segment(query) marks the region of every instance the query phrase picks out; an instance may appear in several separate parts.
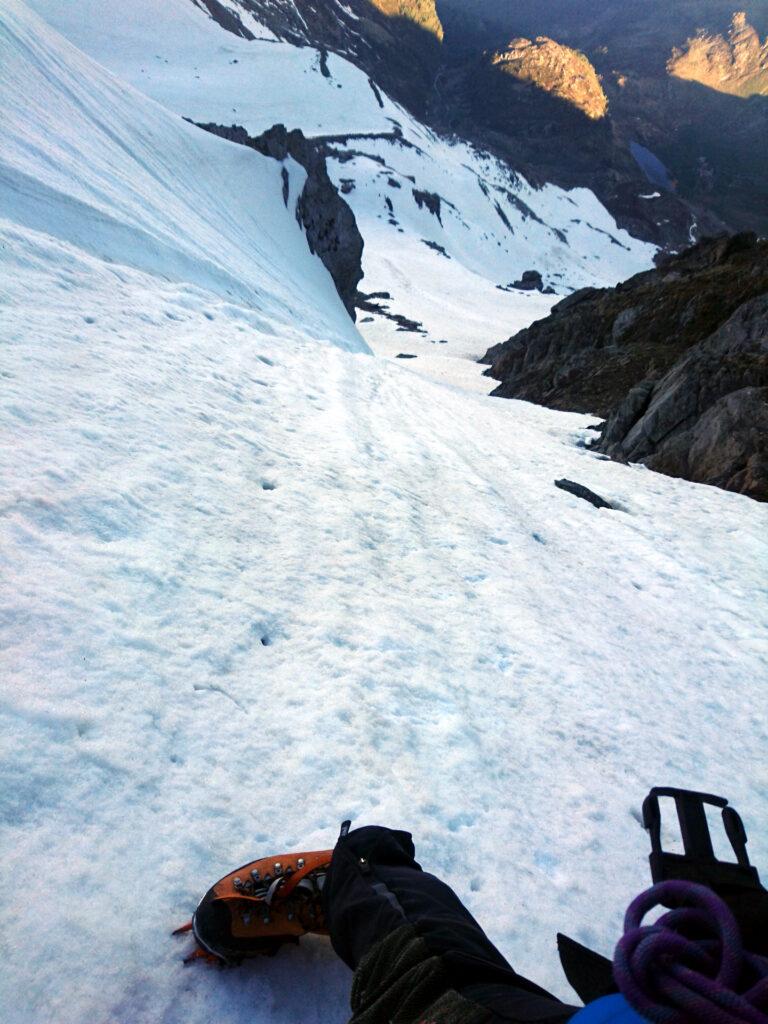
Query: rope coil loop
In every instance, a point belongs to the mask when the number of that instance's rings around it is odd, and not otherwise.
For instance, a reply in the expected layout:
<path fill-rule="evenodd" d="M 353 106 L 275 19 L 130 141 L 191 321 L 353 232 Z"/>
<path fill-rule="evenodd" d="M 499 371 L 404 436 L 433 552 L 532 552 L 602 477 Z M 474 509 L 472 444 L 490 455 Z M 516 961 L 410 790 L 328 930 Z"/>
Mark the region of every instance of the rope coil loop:
<path fill-rule="evenodd" d="M 620 991 L 636 1011 L 655 1024 L 768 1024 L 768 960 L 744 951 L 739 925 L 725 902 L 706 886 L 680 881 L 668 881 L 657 885 L 638 896 L 626 911 L 624 935 L 617 945 L 614 960 L 614 976 Z M 642 922 L 649 912 L 660 905 L 669 910 L 653 924 L 644 926 Z"/>

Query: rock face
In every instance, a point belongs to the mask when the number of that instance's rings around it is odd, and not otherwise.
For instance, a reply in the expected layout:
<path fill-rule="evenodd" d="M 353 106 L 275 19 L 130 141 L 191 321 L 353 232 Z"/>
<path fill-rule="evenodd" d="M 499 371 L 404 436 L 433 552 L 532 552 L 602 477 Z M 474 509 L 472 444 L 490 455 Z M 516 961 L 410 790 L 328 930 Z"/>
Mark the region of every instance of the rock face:
<path fill-rule="evenodd" d="M 444 132 L 460 134 L 505 160 L 534 184 L 550 181 L 568 189 L 585 186 L 593 191 L 626 231 L 670 252 L 690 243 L 692 226 L 696 233 L 719 234 L 729 230 L 723 220 L 709 215 L 698 203 L 694 209 L 673 190 L 650 189 L 648 180 L 631 153 L 632 136 L 624 137 L 613 113 L 613 96 L 608 107 L 606 84 L 599 79 L 595 66 L 575 49 L 542 37 L 531 43 L 527 37 L 501 51 L 464 56 L 444 68 L 432 94 L 429 113 L 432 124 Z M 450 35 L 446 36 L 446 49 L 450 51 Z M 648 193 L 657 193 L 650 202 Z"/>
<path fill-rule="evenodd" d="M 616 459 L 643 462 L 657 471 L 734 490 L 768 501 L 768 243 L 746 234 L 705 241 L 650 272 L 643 273 L 612 289 L 586 289 L 568 297 L 553 308 L 551 315 L 486 353 L 482 361 L 492 363 L 488 374 L 502 382 L 493 395 L 525 399 L 555 408 L 597 413 L 608 418 L 596 448 Z"/>
<path fill-rule="evenodd" d="M 721 92 L 742 97 L 754 95 L 768 95 L 768 39 L 762 42 L 756 29 L 750 25 L 744 12 L 736 12 L 733 16 L 731 27 L 727 37 L 722 34 L 713 34 L 702 30 L 694 37 L 688 39 L 684 47 L 674 50 L 667 67 L 670 74 L 678 78 L 699 83 Z"/>
<path fill-rule="evenodd" d="M 201 124 L 202 128 L 220 136 L 247 146 L 281 162 L 290 156 L 307 171 L 307 179 L 296 204 L 296 216 L 305 231 L 310 250 L 317 254 L 331 275 L 339 295 L 351 317 L 355 321 L 358 286 L 363 277 L 362 258 L 364 242 L 351 209 L 339 193 L 328 175 L 323 140 L 308 140 L 300 130 L 288 131 L 284 125 L 276 125 L 258 137 L 250 137 L 242 126 L 225 127 L 213 124 Z M 288 179 L 285 171 L 283 197 L 288 202 Z"/>
<path fill-rule="evenodd" d="M 607 114 L 608 100 L 603 90 L 597 73 L 587 57 L 580 52 L 546 37 L 540 36 L 534 41 L 523 38 L 514 39 L 504 50 L 490 54 L 490 60 L 493 65 L 522 83 L 527 83 L 571 105 L 592 120 L 599 120 Z"/>
<path fill-rule="evenodd" d="M 742 304 L 724 325 L 689 351 L 667 374 L 657 381 L 645 381 L 622 402 L 608 420 L 597 448 L 621 461 L 644 462 L 650 469 L 739 492 L 768 502 L 768 294 Z"/>

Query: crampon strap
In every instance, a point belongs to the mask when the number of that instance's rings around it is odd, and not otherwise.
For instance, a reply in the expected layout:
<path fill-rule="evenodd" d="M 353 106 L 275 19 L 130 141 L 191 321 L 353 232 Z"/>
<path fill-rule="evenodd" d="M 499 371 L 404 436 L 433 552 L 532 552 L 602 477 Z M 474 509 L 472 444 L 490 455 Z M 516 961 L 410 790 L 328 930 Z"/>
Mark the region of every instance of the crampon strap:
<path fill-rule="evenodd" d="M 727 905 L 708 887 L 691 882 L 667 881 L 656 885 L 635 899 L 625 915 L 625 932 L 616 949 L 613 970 L 615 981 L 629 1004 L 648 1021 L 664 1024 L 689 1024 L 692 1020 L 712 1024 L 768 1024 L 768 960 L 745 951 L 737 922 Z M 652 925 L 642 926 L 644 917 L 657 906 L 665 906 L 669 910 Z"/>

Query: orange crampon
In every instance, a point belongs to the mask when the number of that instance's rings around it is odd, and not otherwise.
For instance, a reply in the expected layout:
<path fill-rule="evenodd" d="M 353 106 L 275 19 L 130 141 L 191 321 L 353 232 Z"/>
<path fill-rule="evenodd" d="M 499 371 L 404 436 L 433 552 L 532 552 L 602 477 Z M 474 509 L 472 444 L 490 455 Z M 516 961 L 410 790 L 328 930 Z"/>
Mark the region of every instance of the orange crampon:
<path fill-rule="evenodd" d="M 201 960 L 221 964 L 236 964 L 249 957 L 275 954 L 283 944 L 297 943 L 302 935 L 310 933 L 327 935 L 321 900 L 322 885 L 333 854 L 329 850 L 262 858 L 245 865 L 220 879 L 204 896 L 190 921 L 173 932 L 174 936 L 192 931 L 198 948 L 185 959 L 185 963 Z"/>

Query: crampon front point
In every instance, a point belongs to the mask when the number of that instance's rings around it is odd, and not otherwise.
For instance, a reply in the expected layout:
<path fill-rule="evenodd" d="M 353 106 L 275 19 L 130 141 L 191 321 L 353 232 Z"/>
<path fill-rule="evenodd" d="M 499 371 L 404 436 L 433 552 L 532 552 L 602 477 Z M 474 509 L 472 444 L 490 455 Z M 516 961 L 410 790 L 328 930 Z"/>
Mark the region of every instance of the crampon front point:
<path fill-rule="evenodd" d="M 235 965 L 250 957 L 275 954 L 282 945 L 298 942 L 300 937 L 308 933 L 327 935 L 320 896 L 333 851 L 288 854 L 264 858 L 245 865 L 222 878 L 203 897 L 190 922 L 175 930 L 174 936 L 192 932 L 198 947 L 185 959 L 185 963 L 201 960 L 221 965 Z"/>

